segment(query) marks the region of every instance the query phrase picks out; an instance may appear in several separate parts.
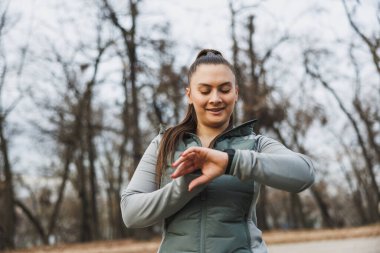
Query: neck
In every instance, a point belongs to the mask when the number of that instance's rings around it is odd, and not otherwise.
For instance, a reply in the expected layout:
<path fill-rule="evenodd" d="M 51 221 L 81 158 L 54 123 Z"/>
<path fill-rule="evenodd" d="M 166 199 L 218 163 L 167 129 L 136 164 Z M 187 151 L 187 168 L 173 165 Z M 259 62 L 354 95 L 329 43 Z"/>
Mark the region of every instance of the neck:
<path fill-rule="evenodd" d="M 197 136 L 200 138 L 203 147 L 209 147 L 210 144 L 213 139 L 220 134 L 225 131 L 229 124 L 229 122 L 226 122 L 225 124 L 220 127 L 215 128 L 202 125 L 198 123 L 196 131 Z"/>

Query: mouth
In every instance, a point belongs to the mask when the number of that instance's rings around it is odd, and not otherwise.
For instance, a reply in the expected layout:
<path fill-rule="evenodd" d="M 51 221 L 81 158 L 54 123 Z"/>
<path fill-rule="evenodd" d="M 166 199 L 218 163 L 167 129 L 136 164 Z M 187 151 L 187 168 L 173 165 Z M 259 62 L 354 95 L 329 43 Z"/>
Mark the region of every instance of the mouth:
<path fill-rule="evenodd" d="M 225 109 L 225 107 L 220 107 L 222 108 L 211 108 L 205 109 L 208 111 L 215 112 L 219 112 Z"/>

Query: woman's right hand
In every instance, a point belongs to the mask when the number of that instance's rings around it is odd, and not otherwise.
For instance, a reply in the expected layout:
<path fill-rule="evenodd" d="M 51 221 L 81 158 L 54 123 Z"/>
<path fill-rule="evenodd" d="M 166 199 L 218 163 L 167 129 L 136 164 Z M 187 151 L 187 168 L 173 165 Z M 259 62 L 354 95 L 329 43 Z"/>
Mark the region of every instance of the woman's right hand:
<path fill-rule="evenodd" d="M 208 148 L 202 147 L 191 147 L 182 153 L 181 156 L 171 165 L 176 169 L 171 176 L 173 179 L 193 172 L 199 169 L 201 170 L 201 176 L 198 177 L 190 182 L 189 187 L 189 191 L 190 191 L 199 185 L 206 184 L 210 182 L 217 177 L 222 175 L 225 173 L 228 162 L 228 157 L 227 153 L 220 151 Z"/>

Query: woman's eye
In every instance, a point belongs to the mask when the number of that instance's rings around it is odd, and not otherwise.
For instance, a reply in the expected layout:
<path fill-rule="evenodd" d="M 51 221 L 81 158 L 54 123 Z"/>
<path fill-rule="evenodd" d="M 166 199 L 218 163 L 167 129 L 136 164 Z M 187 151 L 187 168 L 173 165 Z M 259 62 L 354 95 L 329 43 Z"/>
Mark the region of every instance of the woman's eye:
<path fill-rule="evenodd" d="M 200 90 L 200 93 L 204 95 L 208 94 L 210 91 L 208 90 Z"/>
<path fill-rule="evenodd" d="M 221 92 L 224 93 L 229 93 L 231 89 L 222 89 Z"/>

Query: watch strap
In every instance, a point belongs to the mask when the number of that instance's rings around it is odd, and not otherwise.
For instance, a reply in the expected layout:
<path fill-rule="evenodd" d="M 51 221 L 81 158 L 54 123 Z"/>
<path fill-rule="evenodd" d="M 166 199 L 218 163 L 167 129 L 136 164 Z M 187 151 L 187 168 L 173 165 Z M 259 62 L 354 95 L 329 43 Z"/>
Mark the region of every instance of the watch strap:
<path fill-rule="evenodd" d="M 226 150 L 222 150 L 227 153 L 228 157 L 228 163 L 226 169 L 225 174 L 230 174 L 232 162 L 235 154 L 235 150 L 233 149 L 224 149 Z"/>

